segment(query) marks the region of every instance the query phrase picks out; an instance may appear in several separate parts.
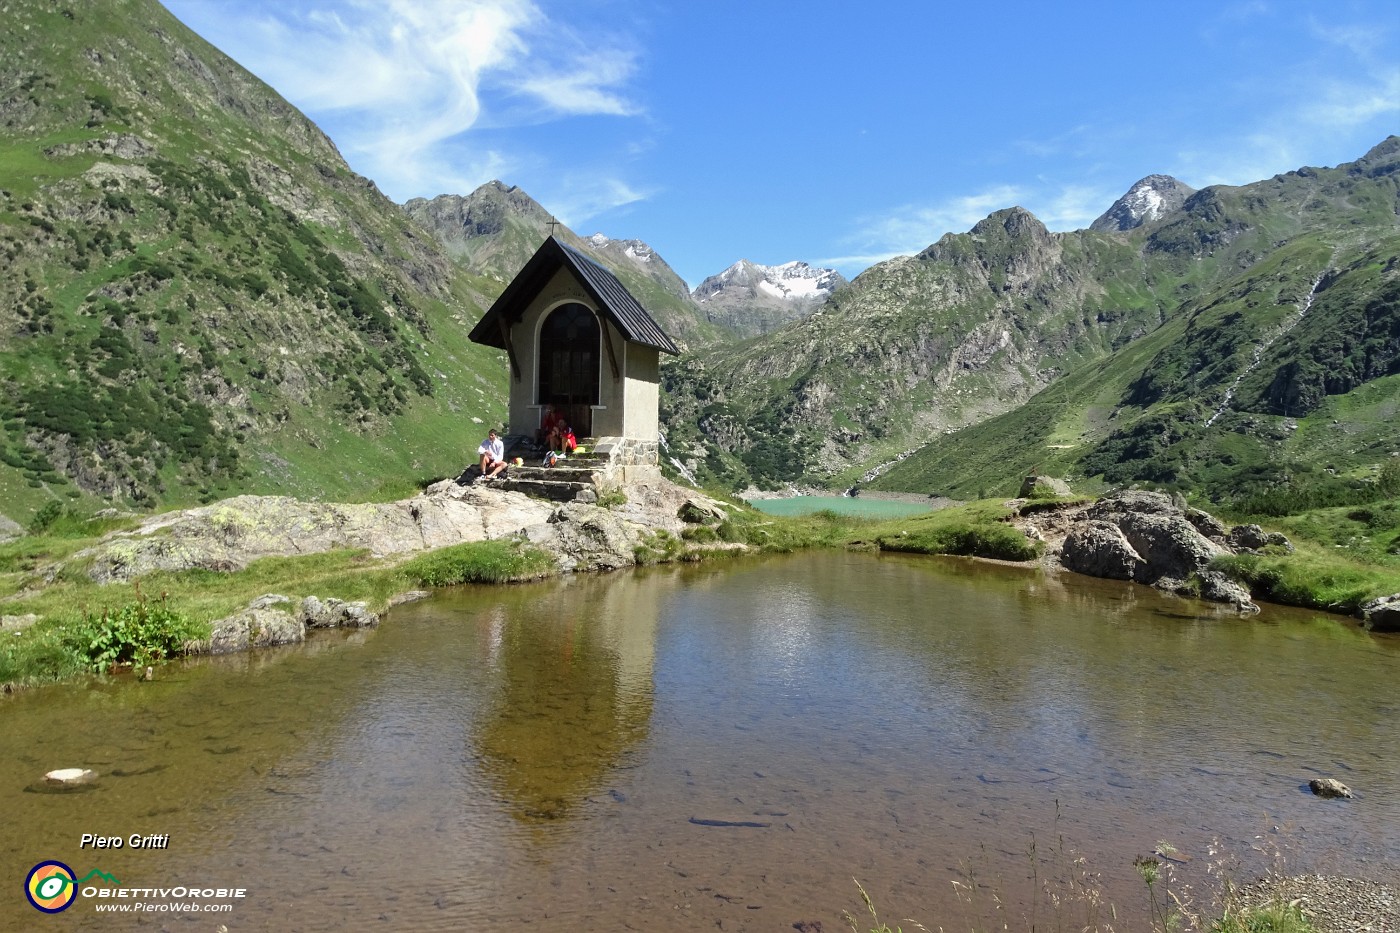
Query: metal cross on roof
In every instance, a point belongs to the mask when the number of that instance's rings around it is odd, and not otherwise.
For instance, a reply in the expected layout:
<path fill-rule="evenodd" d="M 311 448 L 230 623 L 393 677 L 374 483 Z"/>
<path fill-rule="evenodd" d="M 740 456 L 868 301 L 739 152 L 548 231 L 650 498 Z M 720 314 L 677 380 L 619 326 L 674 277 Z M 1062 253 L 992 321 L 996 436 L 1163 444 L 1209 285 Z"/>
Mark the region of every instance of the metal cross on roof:
<path fill-rule="evenodd" d="M 555 228 L 562 225 L 557 219 L 552 216 L 548 224 L 549 228 L 549 235 L 552 236 L 556 233 Z"/>

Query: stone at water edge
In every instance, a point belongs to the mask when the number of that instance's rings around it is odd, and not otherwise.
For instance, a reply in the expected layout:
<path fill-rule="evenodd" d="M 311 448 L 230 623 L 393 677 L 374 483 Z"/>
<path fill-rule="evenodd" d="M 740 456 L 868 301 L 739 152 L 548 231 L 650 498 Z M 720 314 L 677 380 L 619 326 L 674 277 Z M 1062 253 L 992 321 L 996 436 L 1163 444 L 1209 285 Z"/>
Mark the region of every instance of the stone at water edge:
<path fill-rule="evenodd" d="M 1309 789 L 1317 796 L 1328 799 L 1343 798 L 1349 799 L 1353 797 L 1352 791 L 1344 784 L 1334 779 L 1327 778 L 1309 780 Z"/>
<path fill-rule="evenodd" d="M 45 780 L 57 784 L 70 785 L 88 783 L 94 780 L 98 777 L 97 773 L 88 769 L 78 768 L 57 769 L 46 773 Z"/>

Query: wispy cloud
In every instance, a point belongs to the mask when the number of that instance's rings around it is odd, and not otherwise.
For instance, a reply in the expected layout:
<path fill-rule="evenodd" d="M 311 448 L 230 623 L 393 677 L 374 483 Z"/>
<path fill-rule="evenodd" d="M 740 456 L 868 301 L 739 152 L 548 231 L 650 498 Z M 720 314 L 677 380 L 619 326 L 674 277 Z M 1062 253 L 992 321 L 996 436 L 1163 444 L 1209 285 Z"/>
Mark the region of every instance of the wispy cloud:
<path fill-rule="evenodd" d="M 919 252 L 946 233 L 964 231 L 993 211 L 1015 205 L 1024 189 L 1009 185 L 999 185 L 974 194 L 956 197 L 933 205 L 905 205 L 883 215 L 865 217 L 858 220 L 854 231 L 842 240 L 854 250 L 846 255 L 819 259 L 818 264 L 845 270 Z"/>
<path fill-rule="evenodd" d="M 627 85 L 637 70 L 636 52 L 616 37 L 581 36 L 552 20 L 531 0 L 364 0 L 265 3 L 254 7 L 236 0 L 171 0 L 171 9 L 329 129 L 354 166 L 395 198 L 442 193 L 450 183 L 473 188 L 527 157 L 457 145 L 468 131 L 536 123 L 562 117 L 586 115 L 634 115 L 641 111 L 629 98 Z"/>
<path fill-rule="evenodd" d="M 582 235 L 591 231 L 580 230 L 577 226 L 604 212 L 646 199 L 651 196 L 652 192 L 637 189 L 618 178 L 599 176 L 573 176 L 563 177 L 558 192 L 545 192 L 545 196 L 558 219 Z"/>

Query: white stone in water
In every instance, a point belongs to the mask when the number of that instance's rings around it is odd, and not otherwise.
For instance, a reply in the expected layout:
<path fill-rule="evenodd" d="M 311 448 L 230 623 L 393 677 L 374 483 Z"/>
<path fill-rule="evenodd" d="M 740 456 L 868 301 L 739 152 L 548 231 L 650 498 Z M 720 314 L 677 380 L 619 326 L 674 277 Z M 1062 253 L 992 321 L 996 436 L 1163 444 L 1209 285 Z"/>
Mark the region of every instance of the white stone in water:
<path fill-rule="evenodd" d="M 77 784 L 89 782 L 97 778 L 96 772 L 81 768 L 67 768 L 48 772 L 45 777 L 48 781 L 61 784 Z"/>

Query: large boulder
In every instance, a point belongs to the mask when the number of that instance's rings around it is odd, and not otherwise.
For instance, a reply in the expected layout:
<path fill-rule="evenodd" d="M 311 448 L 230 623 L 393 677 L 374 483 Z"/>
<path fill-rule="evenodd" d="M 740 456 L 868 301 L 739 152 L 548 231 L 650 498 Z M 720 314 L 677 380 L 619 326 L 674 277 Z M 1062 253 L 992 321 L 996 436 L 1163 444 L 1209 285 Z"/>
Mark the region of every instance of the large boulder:
<path fill-rule="evenodd" d="M 1369 600 L 1360 606 L 1357 616 L 1369 630 L 1377 632 L 1400 632 L 1400 593 Z"/>
<path fill-rule="evenodd" d="M 1143 558 L 1145 565 L 1138 578 L 1138 582 L 1151 583 L 1162 577 L 1185 578 L 1204 570 L 1215 557 L 1227 552 L 1204 536 L 1181 515 L 1128 513 L 1119 518 L 1117 523 L 1129 544 Z"/>
<path fill-rule="evenodd" d="M 727 514 L 723 507 L 709 498 L 696 496 L 686 499 L 678 511 L 678 516 L 683 522 L 691 524 L 719 524 L 726 520 Z"/>
<path fill-rule="evenodd" d="M 607 510 L 579 503 L 568 503 L 555 510 L 546 523 L 525 529 L 526 538 L 532 543 L 553 553 L 564 571 L 589 571 L 618 569 L 636 564 L 636 550 L 642 539 L 640 527 Z"/>
<path fill-rule="evenodd" d="M 187 645 L 191 653 L 225 654 L 257 647 L 264 647 L 301 642 L 305 637 L 305 627 L 302 622 L 283 610 L 267 608 L 249 608 L 213 623 L 211 635 L 207 642 Z"/>
<path fill-rule="evenodd" d="M 1076 526 L 1065 539 L 1061 555 L 1061 563 L 1071 571 L 1104 578 L 1126 580 L 1136 580 L 1146 563 L 1131 546 L 1117 525 L 1104 521 L 1092 520 Z"/>
<path fill-rule="evenodd" d="M 1025 478 L 1018 494 L 1019 498 L 1054 498 L 1071 496 L 1072 492 L 1068 484 L 1062 479 L 1039 475 L 1030 475 Z"/>
<path fill-rule="evenodd" d="M 1193 594 L 1209 600 L 1231 604 L 1243 612 L 1258 612 L 1246 588 L 1210 567 L 1214 558 L 1230 552 L 1224 543 L 1229 533 L 1223 523 L 1199 509 L 1188 508 L 1162 493 L 1125 489 L 1105 496 L 1074 519 L 1060 552 L 1061 565 L 1073 571 L 1106 578 L 1131 580 L 1178 594 Z"/>
<path fill-rule="evenodd" d="M 0 513 L 0 543 L 2 543 L 22 536 L 25 532 L 23 527 L 16 522 L 4 515 Z"/>

